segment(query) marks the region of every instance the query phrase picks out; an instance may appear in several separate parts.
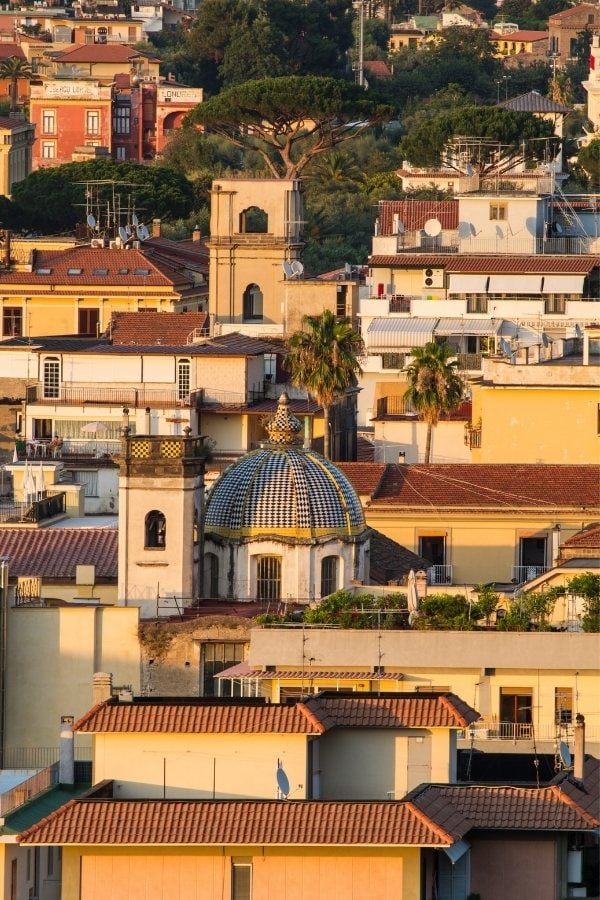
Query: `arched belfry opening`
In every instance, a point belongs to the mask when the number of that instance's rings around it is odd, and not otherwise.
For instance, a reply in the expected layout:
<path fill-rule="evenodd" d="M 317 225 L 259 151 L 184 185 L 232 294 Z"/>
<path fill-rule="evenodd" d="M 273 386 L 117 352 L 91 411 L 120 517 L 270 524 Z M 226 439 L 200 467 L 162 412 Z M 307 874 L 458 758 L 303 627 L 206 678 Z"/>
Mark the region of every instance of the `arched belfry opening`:
<path fill-rule="evenodd" d="M 264 234 L 268 233 L 268 215 L 264 210 L 256 206 L 249 206 L 240 213 L 239 231 L 243 234 Z"/>

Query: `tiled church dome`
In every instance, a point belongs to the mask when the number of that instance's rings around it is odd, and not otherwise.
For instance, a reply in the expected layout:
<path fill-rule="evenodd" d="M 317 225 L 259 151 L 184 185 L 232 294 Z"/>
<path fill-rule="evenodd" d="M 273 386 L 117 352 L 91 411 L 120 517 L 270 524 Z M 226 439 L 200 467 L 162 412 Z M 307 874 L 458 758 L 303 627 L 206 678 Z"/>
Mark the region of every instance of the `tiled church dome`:
<path fill-rule="evenodd" d="M 360 500 L 344 474 L 332 463 L 313 451 L 303 449 L 297 444 L 300 422 L 288 413 L 287 397 L 283 394 L 276 414 L 268 426 L 270 442 L 261 449 L 249 453 L 228 469 L 216 482 L 207 499 L 204 531 L 228 538 L 238 538 L 268 534 L 304 539 L 329 535 L 344 537 L 361 534 L 366 528 Z"/>

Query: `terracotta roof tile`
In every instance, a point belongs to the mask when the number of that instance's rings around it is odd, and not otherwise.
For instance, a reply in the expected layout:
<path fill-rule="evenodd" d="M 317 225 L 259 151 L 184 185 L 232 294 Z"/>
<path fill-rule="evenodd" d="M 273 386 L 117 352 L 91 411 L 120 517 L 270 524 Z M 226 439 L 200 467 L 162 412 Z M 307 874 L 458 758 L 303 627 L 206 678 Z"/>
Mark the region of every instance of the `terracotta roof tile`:
<path fill-rule="evenodd" d="M 412 693 L 403 695 L 371 696 L 318 696 L 304 703 L 326 728 L 463 728 L 477 720 L 479 713 L 453 694 L 440 694 L 416 695 Z"/>
<path fill-rule="evenodd" d="M 382 479 L 385 475 L 386 465 L 381 463 L 338 462 L 336 465 L 348 478 L 359 495 L 373 495 L 379 487 Z"/>
<path fill-rule="evenodd" d="M 549 39 L 549 31 L 520 29 L 509 33 L 503 34 L 493 31 L 490 34 L 490 39 L 495 41 L 499 40 L 504 41 L 512 41 L 535 42 Z"/>
<path fill-rule="evenodd" d="M 307 681 L 310 679 L 321 683 L 325 681 L 366 680 L 372 680 L 374 676 L 370 670 L 360 669 L 343 670 L 323 669 L 315 670 L 311 673 L 306 668 L 264 669 L 254 669 L 246 662 L 241 662 L 222 671 L 213 677 L 221 679 L 240 678 L 247 678 L 266 681 L 296 679 Z M 398 673 L 385 673 L 381 680 L 400 681 L 405 675 Z"/>
<path fill-rule="evenodd" d="M 101 63 L 127 63 L 131 60 L 141 58 L 158 62 L 158 58 L 150 54 L 144 53 L 129 46 L 121 44 L 101 44 L 95 43 L 82 45 L 63 52 L 56 57 L 57 62 L 62 63 L 82 62 Z"/>
<path fill-rule="evenodd" d="M 405 253 L 407 254 L 374 255 L 369 258 L 370 267 L 382 266 L 400 268 L 444 268 L 447 273 L 500 274 L 587 274 L 600 266 L 600 261 L 597 255 L 571 257 L 567 256 L 516 256 L 510 255 L 494 256 L 455 254 Z"/>
<path fill-rule="evenodd" d="M 309 734 L 318 733 L 310 720 L 304 713 L 301 704 L 290 705 L 229 703 L 211 704 L 180 701 L 162 701 L 154 703 L 120 703 L 108 702 L 94 707 L 74 724 L 74 731 L 93 733 L 187 733 L 191 734 L 228 733 L 250 734 L 254 733 Z"/>
<path fill-rule="evenodd" d="M 590 548 L 595 549 L 600 548 L 600 526 L 595 526 L 584 530 L 577 533 L 565 541 L 560 545 L 564 547 L 581 548 Z"/>
<path fill-rule="evenodd" d="M 394 220 L 396 215 L 402 223 L 405 230 L 409 232 L 422 229 L 426 221 L 436 217 L 440 222 L 444 230 L 453 230 L 458 228 L 458 200 L 436 201 L 414 200 L 381 200 L 378 207 L 379 231 L 380 235 L 390 235 L 394 233 Z"/>
<path fill-rule="evenodd" d="M 148 346 L 154 344 L 159 344 L 169 346 L 181 346 L 186 344 L 189 335 L 195 331 L 200 332 L 208 329 L 208 315 L 204 313 L 144 312 L 118 312 L 113 314 L 110 331 L 113 345 L 137 345 Z"/>
<path fill-rule="evenodd" d="M 442 836 L 439 827 L 431 824 L 409 804 L 398 802 L 306 801 L 217 801 L 80 799 L 71 801 L 20 835 L 18 841 L 24 844 L 77 845 L 175 845 L 220 846 L 226 845 L 363 846 L 446 846 L 451 842 Z"/>
<path fill-rule="evenodd" d="M 0 41 L 0 59 L 5 60 L 14 57 L 22 61 L 26 61 L 27 57 L 21 47 L 16 43 Z"/>
<path fill-rule="evenodd" d="M 387 465 L 384 472 L 376 471 L 369 482 L 368 473 L 360 471 L 358 481 L 353 478 L 353 464 L 340 464 L 341 468 L 359 493 L 370 487 L 371 505 L 395 505 L 405 507 L 494 507 L 500 509 L 551 507 L 587 507 L 589 514 L 600 506 L 600 468 L 594 465 L 514 464 L 471 464 Z"/>
<path fill-rule="evenodd" d="M 516 787 L 471 785 L 451 786 L 434 785 L 408 794 L 408 799 L 437 823 L 455 834 L 468 824 L 470 828 L 524 830 L 591 830 L 597 825 L 597 820 L 566 798 L 554 786 L 538 789 Z M 461 818 L 464 823 L 462 827 L 458 822 Z"/>
<path fill-rule="evenodd" d="M 45 579 L 76 578 L 76 565 L 95 565 L 97 577 L 117 579 L 117 550 L 118 530 L 113 528 L 58 528 L 54 529 L 2 528 L 0 532 L 0 555 L 10 556 L 10 577 L 41 577 Z"/>
<path fill-rule="evenodd" d="M 583 781 L 579 782 L 575 780 L 572 772 L 562 772 L 554 781 L 554 791 L 559 791 L 561 796 L 566 797 L 594 818 L 600 823 L 600 760 L 591 756 L 586 756 L 584 761 L 583 776 Z"/>

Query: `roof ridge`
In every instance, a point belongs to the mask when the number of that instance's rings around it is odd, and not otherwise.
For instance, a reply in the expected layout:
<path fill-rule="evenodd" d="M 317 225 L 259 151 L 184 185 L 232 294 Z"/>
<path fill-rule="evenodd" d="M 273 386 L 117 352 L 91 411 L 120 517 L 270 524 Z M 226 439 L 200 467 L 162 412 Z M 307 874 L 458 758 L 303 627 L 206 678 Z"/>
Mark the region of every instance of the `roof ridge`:
<path fill-rule="evenodd" d="M 410 800 L 408 801 L 402 801 L 406 807 L 419 821 L 440 838 L 452 845 L 456 842 L 456 839 L 440 825 L 431 818 Z"/>

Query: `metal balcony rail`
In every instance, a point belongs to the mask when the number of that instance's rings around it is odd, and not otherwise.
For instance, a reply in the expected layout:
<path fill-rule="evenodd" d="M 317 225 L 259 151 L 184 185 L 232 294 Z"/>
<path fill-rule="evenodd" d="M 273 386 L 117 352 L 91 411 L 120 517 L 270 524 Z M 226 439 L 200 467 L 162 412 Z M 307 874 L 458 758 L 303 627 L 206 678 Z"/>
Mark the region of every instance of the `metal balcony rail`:
<path fill-rule="evenodd" d="M 430 585 L 452 585 L 452 565 L 441 565 L 437 564 L 432 566 L 427 569 L 427 583 Z"/>
<path fill-rule="evenodd" d="M 54 762 L 46 768 L 20 783 L 13 788 L 0 795 L 0 816 L 4 817 L 8 814 L 42 793 L 52 786 L 58 783 L 58 776 L 59 768 L 58 763 Z"/>
<path fill-rule="evenodd" d="M 9 747 L 5 747 L 3 761 L 5 769 L 44 769 L 58 763 L 60 756 L 60 750 L 59 746 L 51 747 Z M 75 745 L 74 752 L 76 764 L 81 764 L 91 759 L 91 749 Z"/>
<path fill-rule="evenodd" d="M 202 391 L 197 393 L 195 397 L 196 408 L 199 409 L 209 407 L 229 407 L 234 408 L 251 406 L 265 399 L 265 394 L 264 390 L 249 390 L 247 394 L 243 394 L 232 392 L 203 389 Z"/>
<path fill-rule="evenodd" d="M 417 415 L 410 403 L 405 400 L 402 396 L 387 396 L 378 399 L 376 409 L 378 418 L 382 418 L 392 416 L 413 416 Z"/>
<path fill-rule="evenodd" d="M 512 566 L 512 582 L 519 584 L 525 583 L 534 579 L 550 570 L 548 566 L 530 565 Z"/>
<path fill-rule="evenodd" d="M 393 294 L 388 296 L 389 304 L 389 313 L 411 313 L 411 297 L 397 294 Z"/>
<path fill-rule="evenodd" d="M 55 494 L 31 501 L 0 501 L 0 523 L 10 523 L 14 524 L 35 523 L 51 518 L 57 515 L 64 514 L 66 510 L 66 495 L 63 491 Z"/>
<path fill-rule="evenodd" d="M 97 406 L 101 405 L 133 408 L 160 407 L 189 407 L 191 403 L 191 397 L 190 393 L 182 395 L 175 389 L 153 390 L 130 388 L 121 388 L 90 386 L 75 386 L 63 383 L 56 392 L 57 396 L 49 396 L 50 392 L 44 391 L 44 384 L 40 382 L 27 388 L 27 403 L 44 403 L 55 405 Z"/>
<path fill-rule="evenodd" d="M 535 724 L 530 723 L 499 722 L 486 718 L 482 718 L 471 725 L 469 729 L 465 729 L 458 735 L 464 739 L 485 740 L 500 740 L 523 741 L 530 740 L 555 742 L 559 740 L 564 741 L 574 739 L 574 725 L 569 723 L 558 726 L 552 723 Z M 600 728 L 591 725 L 591 728 L 586 721 L 586 739 L 593 741 L 600 739 Z"/>
<path fill-rule="evenodd" d="M 458 353 L 456 357 L 457 363 L 457 368 L 462 371 L 480 371 L 482 367 L 482 353 Z"/>

